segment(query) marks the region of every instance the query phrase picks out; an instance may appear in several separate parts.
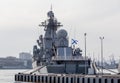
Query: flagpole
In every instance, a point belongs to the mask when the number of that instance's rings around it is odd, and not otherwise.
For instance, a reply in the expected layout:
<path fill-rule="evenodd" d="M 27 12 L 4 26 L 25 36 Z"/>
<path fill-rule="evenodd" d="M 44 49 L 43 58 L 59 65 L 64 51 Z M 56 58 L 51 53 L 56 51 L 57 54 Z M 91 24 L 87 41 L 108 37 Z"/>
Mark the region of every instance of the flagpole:
<path fill-rule="evenodd" d="M 102 72 L 102 76 L 103 74 L 103 41 L 104 37 L 99 37 L 101 41 L 101 60 Z"/>
<path fill-rule="evenodd" d="M 87 72 L 86 69 L 86 35 L 88 34 L 84 33 L 84 36 L 85 40 L 84 38 L 85 44 L 85 76 Z"/>

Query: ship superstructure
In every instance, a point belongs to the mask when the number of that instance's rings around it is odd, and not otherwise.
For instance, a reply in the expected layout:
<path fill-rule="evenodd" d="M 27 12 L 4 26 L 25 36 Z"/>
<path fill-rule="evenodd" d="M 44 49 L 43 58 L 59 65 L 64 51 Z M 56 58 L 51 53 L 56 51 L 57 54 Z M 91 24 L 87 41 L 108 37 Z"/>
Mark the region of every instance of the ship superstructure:
<path fill-rule="evenodd" d="M 57 73 L 61 74 L 62 73 L 67 74 L 65 73 L 74 74 L 87 74 L 90 72 L 87 70 L 91 68 L 91 60 L 89 58 L 85 57 L 82 56 L 82 50 L 79 48 L 75 48 L 69 47 L 68 34 L 66 30 L 62 29 L 58 31 L 57 30 L 58 28 L 62 26 L 60 22 L 58 22 L 54 15 L 53 11 L 49 11 L 47 14 L 49 19 L 43 22 L 42 22 L 40 26 L 44 27 L 45 35 L 40 35 L 39 39 L 37 41 L 38 45 L 35 45 L 33 49 L 33 56 L 34 62 L 33 66 L 35 67 L 35 63 L 37 67 L 38 66 L 42 66 L 46 65 L 46 73 Z M 43 73 L 43 71 L 39 72 L 42 73 Z"/>

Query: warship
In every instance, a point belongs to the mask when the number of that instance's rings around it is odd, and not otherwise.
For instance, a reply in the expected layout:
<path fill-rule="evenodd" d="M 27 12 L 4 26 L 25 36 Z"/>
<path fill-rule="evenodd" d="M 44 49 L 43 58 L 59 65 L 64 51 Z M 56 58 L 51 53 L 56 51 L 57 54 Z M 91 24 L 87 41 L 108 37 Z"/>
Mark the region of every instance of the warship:
<path fill-rule="evenodd" d="M 48 19 L 43 22 L 38 26 L 43 27 L 44 27 L 45 34 L 44 35 L 40 35 L 37 41 L 37 45 L 34 45 L 33 48 L 33 69 L 29 71 L 16 74 L 15 75 L 15 81 L 18 82 L 23 82 L 42 83 L 120 83 L 120 76 L 117 74 L 112 75 L 110 74 L 104 74 L 100 72 L 99 71 L 95 64 L 96 63 L 86 56 L 83 56 L 82 51 L 80 48 L 76 48 L 74 44 L 74 43 L 76 43 L 75 39 L 72 46 L 69 46 L 69 42 L 68 35 L 67 31 L 63 29 L 57 29 L 61 27 L 62 27 L 61 23 L 57 21 L 52 10 L 51 10 L 47 13 Z"/>

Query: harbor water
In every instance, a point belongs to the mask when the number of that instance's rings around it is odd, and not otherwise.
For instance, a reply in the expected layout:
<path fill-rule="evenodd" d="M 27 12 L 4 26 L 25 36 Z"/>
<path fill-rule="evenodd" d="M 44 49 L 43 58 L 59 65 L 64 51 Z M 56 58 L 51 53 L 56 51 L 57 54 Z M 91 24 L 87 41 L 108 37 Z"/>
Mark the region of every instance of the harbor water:
<path fill-rule="evenodd" d="M 23 72 L 27 70 L 22 69 L 21 70 L 17 69 L 9 69 L 11 70 L 5 69 L 0 69 L 0 83 L 17 83 L 19 82 L 15 82 L 14 79 L 14 75 L 20 72 Z M 24 82 L 20 82 L 18 83 L 22 83 Z"/>
<path fill-rule="evenodd" d="M 0 83 L 24 83 L 22 82 L 15 82 L 14 79 L 14 75 L 20 72 L 23 72 L 28 70 L 20 69 L 22 70 L 14 69 L 9 69 L 11 70 L 5 69 L 0 69 Z M 110 69 L 113 70 L 111 71 L 118 72 L 117 69 Z M 103 71 L 106 73 L 111 73 L 105 70 Z M 113 72 L 112 74 L 114 74 Z M 29 83 L 30 83 L 30 82 L 29 81 Z"/>

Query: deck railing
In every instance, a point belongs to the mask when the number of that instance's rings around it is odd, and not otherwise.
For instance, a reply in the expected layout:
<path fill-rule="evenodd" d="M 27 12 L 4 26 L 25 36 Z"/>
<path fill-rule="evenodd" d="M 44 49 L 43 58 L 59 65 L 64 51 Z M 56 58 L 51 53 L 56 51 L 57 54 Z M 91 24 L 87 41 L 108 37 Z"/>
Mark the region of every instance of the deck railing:
<path fill-rule="evenodd" d="M 82 56 L 56 56 L 52 57 L 52 60 L 88 60 L 90 58 L 86 57 L 86 58 Z"/>

